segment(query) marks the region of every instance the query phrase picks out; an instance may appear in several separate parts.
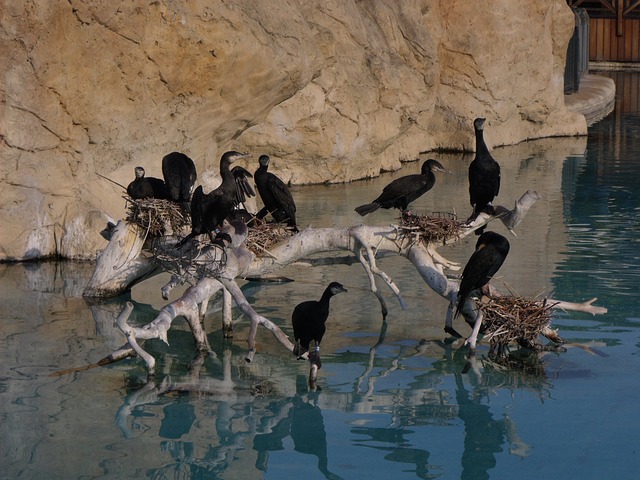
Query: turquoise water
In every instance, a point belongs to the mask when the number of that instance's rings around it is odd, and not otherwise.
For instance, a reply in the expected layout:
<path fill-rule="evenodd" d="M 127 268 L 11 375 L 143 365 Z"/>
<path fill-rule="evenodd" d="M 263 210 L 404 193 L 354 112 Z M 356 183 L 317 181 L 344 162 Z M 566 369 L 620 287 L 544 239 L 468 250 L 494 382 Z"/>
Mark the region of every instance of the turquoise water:
<path fill-rule="evenodd" d="M 552 293 L 555 298 L 580 302 L 598 296 L 597 304 L 609 308 L 606 316 L 558 311 L 552 324 L 567 341 L 566 350 L 538 354 L 518 353 L 508 363 L 491 358 L 481 342 L 473 369 L 468 369 L 467 350 L 458 342 L 447 342 L 443 329 L 446 303 L 427 289 L 407 260 L 385 257 L 380 265 L 396 280 L 409 305 L 402 311 L 390 292 L 382 286 L 390 311 L 384 324 L 376 298 L 367 290 L 367 279 L 360 266 L 290 267 L 281 273 L 295 280 L 284 284 L 244 284 L 242 288 L 255 309 L 290 333 L 290 314 L 296 302 L 316 298 L 331 280 L 341 281 L 350 291 L 333 299 L 317 391 L 308 391 L 305 362 L 296 362 L 265 330 L 259 333 L 258 353 L 252 364 L 245 364 L 247 321 L 240 318 L 233 340 L 222 340 L 219 305 L 211 305 L 206 324 L 215 357 L 195 358 L 193 341 L 184 321 L 178 320 L 169 334 L 170 347 L 153 340 L 146 345 L 159 360 L 157 383 L 147 384 L 144 364 L 135 358 L 112 365 L 56 375 L 58 371 L 95 363 L 125 341 L 112 322 L 126 300 L 135 301 L 134 322 L 148 323 L 163 304 L 158 290 L 167 277 L 156 277 L 134 288 L 130 295 L 95 304 L 82 299 L 82 291 L 91 274 L 91 265 L 71 263 L 0 265 L 0 478 L 308 479 L 521 478 L 635 478 L 640 466 L 638 447 L 640 376 L 640 320 L 635 292 L 640 286 L 638 210 L 640 206 L 640 115 L 617 112 L 590 128 L 589 138 L 544 140 L 493 151 L 503 168 L 503 185 L 499 200 L 508 206 L 530 187 L 543 195 L 511 239 L 512 250 L 496 283 L 526 296 Z M 391 175 L 348 185 L 294 188 L 301 223 L 315 226 L 393 223 L 394 212 L 377 212 L 362 220 L 352 208 L 373 198 L 390 179 L 420 169 L 418 161 Z M 467 155 L 431 155 L 442 161 L 452 173 L 439 177 L 434 189 L 414 204 L 414 210 L 469 213 L 466 194 Z M 464 262 L 474 247 L 472 241 L 438 250 L 448 259 Z M 181 387 L 164 393 L 162 381 Z M 467 335 L 469 329 L 460 322 L 455 326 Z"/>

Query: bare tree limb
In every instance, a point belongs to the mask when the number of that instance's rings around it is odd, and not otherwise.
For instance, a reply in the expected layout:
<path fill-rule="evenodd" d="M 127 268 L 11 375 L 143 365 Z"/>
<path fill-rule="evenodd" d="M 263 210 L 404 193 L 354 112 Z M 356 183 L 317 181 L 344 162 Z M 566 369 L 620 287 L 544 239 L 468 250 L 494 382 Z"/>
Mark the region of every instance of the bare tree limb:
<path fill-rule="evenodd" d="M 197 283 L 188 288 L 180 298 L 164 306 L 155 319 L 143 327 L 130 327 L 126 321 L 130 313 L 128 304 L 118 317 L 118 324 L 128 339 L 128 344 L 121 348 L 122 352 L 133 349 L 144 359 L 151 372 L 155 363 L 137 341 L 156 337 L 167 341 L 167 332 L 176 316 L 184 316 L 189 323 L 198 351 L 210 351 L 202 321 L 208 300 L 220 290 L 226 291 L 223 312 L 225 336 L 231 333 L 230 297 L 251 322 L 246 362 L 252 361 L 256 352 L 256 338 L 259 326 L 266 328 L 289 351 L 293 351 L 293 344 L 280 328 L 268 319 L 258 314 L 248 302 L 234 279 L 258 276 L 270 273 L 319 253 L 347 251 L 362 265 L 369 280 L 370 288 L 380 302 L 384 320 L 387 310 L 384 298 L 377 288 L 376 277 L 381 278 L 397 298 L 402 308 L 406 306 L 400 290 L 390 277 L 377 265 L 376 255 L 400 255 L 409 259 L 428 287 L 449 302 L 445 323 L 445 331 L 453 335 L 460 336 L 453 327 L 453 308 L 456 302 L 459 283 L 445 276 L 445 269 L 457 270 L 461 267 L 436 253 L 437 245 L 433 243 L 426 244 L 416 236 L 403 235 L 398 226 L 355 226 L 347 228 L 307 228 L 270 249 L 270 255 L 258 257 L 245 248 L 246 228 L 242 223 L 243 230 L 237 225 L 228 226 L 233 238 L 232 245 L 225 249 L 227 261 L 223 268 L 211 266 L 200 273 Z M 519 199 L 511 210 L 501 206 L 495 207 L 496 216 L 481 214 L 457 235 L 445 240 L 445 244 L 456 243 L 495 218 L 499 218 L 511 232 L 520 223 L 530 208 L 540 196 L 534 191 L 529 190 Z M 467 322 L 475 327 L 467 342 L 471 349 L 475 348 L 481 322 L 477 310 L 470 299 L 461 310 Z M 114 238 L 124 235 L 133 236 L 125 244 L 130 246 L 125 256 L 135 259 L 141 256 L 140 232 L 126 230 L 119 222 L 120 233 L 115 233 Z M 103 278 L 97 278 L 110 270 L 107 265 L 96 267 L 94 287 L 99 284 L 109 292 L 131 282 L 131 277 L 123 281 L 120 275 L 112 286 Z M 599 314 L 607 311 L 601 307 L 592 306 L 593 300 L 581 304 L 553 300 L 557 307 Z M 122 263 L 122 251 L 113 246 L 111 254 L 100 256 L 105 261 Z M 162 288 L 162 294 L 165 299 L 172 287 L 182 282 L 177 276 Z M 136 247 L 140 249 L 137 256 L 132 255 Z M 310 371 L 310 381 L 317 372 Z M 201 252 L 207 254 L 206 246 Z"/>

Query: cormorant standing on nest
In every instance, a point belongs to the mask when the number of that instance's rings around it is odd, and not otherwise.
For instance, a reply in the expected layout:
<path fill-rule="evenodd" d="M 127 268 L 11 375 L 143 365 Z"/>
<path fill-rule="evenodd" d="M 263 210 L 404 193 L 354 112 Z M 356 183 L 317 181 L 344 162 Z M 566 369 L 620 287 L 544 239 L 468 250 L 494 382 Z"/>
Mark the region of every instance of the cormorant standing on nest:
<path fill-rule="evenodd" d="M 383 191 L 373 202 L 356 207 L 355 211 L 362 216 L 366 215 L 375 211 L 380 208 L 388 209 L 393 208 L 398 208 L 401 212 L 406 210 L 409 204 L 431 189 L 435 183 L 435 177 L 434 172 L 441 172 L 445 171 L 444 167 L 437 161 L 433 159 L 428 159 L 423 163 L 420 174 L 415 174 L 404 176 L 394 180 L 384 187 Z"/>
<path fill-rule="evenodd" d="M 503 264 L 510 250 L 510 245 L 507 239 L 501 235 L 491 231 L 487 231 L 478 238 L 475 252 L 472 254 L 465 267 L 462 274 L 454 318 L 458 317 L 468 298 L 473 292 L 482 288 L 487 284 Z"/>
<path fill-rule="evenodd" d="M 184 239 L 177 244 L 176 248 L 180 247 L 187 241 L 197 235 L 207 233 L 213 243 L 215 235 L 234 208 L 245 201 L 247 196 L 256 195 L 247 179 L 251 174 L 242 167 L 235 167 L 232 171 L 229 166 L 235 161 L 249 155 L 233 151 L 228 151 L 220 159 L 220 174 L 222 181 L 218 187 L 208 194 L 204 193 L 202 186 L 196 187 L 191 200 L 191 214 L 192 230 Z"/>
<path fill-rule="evenodd" d="M 270 159 L 269 155 L 261 155 L 259 158 L 260 167 L 255 172 L 254 177 L 257 189 L 265 206 L 257 213 L 256 217 L 262 220 L 269 212 L 277 223 L 282 223 L 286 222 L 288 226 L 292 228 L 294 232 L 298 232 L 296 224 L 296 206 L 292 196 L 288 187 L 281 179 L 274 174 L 268 171 Z"/>
<path fill-rule="evenodd" d="M 320 368 L 321 364 L 319 353 L 319 346 L 326 329 L 325 323 L 328 317 L 330 301 L 331 297 L 342 292 L 348 292 L 339 282 L 331 282 L 325 290 L 320 300 L 315 302 L 315 300 L 302 302 L 295 307 L 292 314 L 292 321 L 295 343 L 293 352 L 299 359 L 305 352 L 309 351 L 309 345 L 312 340 L 316 343 L 313 350 L 309 352 L 309 360 Z"/>
<path fill-rule="evenodd" d="M 185 210 L 189 210 L 191 196 L 197 177 L 196 167 L 193 161 L 185 154 L 178 152 L 172 152 L 163 157 L 162 162 L 162 168 L 164 181 L 170 193 L 171 200 L 181 205 Z"/>
<path fill-rule="evenodd" d="M 493 158 L 488 149 L 483 137 L 485 118 L 476 118 L 474 121 L 474 126 L 476 142 L 476 152 L 475 157 L 469 167 L 469 185 L 470 203 L 474 208 L 472 216 L 467 221 L 468 223 L 474 220 L 481 212 L 494 213 L 491 203 L 498 194 L 500 187 L 500 166 Z M 476 230 L 477 235 L 481 234 L 485 227 Z"/>
<path fill-rule="evenodd" d="M 170 199 L 170 192 L 163 180 L 152 177 L 145 177 L 145 171 L 143 167 L 139 166 L 135 168 L 135 178 L 127 187 L 127 194 L 133 199 L 155 198 L 158 199 Z"/>

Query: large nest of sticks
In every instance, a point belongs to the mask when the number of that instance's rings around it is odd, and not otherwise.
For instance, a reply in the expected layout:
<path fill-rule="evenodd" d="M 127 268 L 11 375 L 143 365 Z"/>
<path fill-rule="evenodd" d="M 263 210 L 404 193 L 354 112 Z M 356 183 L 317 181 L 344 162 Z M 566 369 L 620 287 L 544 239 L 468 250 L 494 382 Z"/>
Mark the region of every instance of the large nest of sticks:
<path fill-rule="evenodd" d="M 482 329 L 485 339 L 489 339 L 491 351 L 495 351 L 500 354 L 504 352 L 509 343 L 516 343 L 525 348 L 537 350 L 542 348 L 537 343 L 538 336 L 543 335 L 557 343 L 564 342 L 550 327 L 553 306 L 544 300 L 534 300 L 511 295 L 491 298 L 487 303 L 479 302 L 477 307 L 483 312 Z"/>
<path fill-rule="evenodd" d="M 180 277 L 185 281 L 192 283 L 203 277 L 215 277 L 223 271 L 227 263 L 227 256 L 223 247 L 213 244 L 208 241 L 203 242 L 193 239 L 183 248 L 179 249 L 174 248 L 180 238 L 173 236 L 164 236 L 153 239 L 151 250 L 155 261 L 166 271 Z"/>
<path fill-rule="evenodd" d="M 269 248 L 279 243 L 283 240 L 295 234 L 292 228 L 282 223 L 269 223 L 256 219 L 254 219 L 249 227 L 248 236 L 246 243 L 246 247 L 258 256 L 269 254 Z"/>
<path fill-rule="evenodd" d="M 127 213 L 126 220 L 136 224 L 148 232 L 148 235 L 156 237 L 178 233 L 190 225 L 190 219 L 188 214 L 184 211 L 180 205 L 175 202 L 168 200 L 150 198 L 144 199 L 132 199 L 129 197 L 124 197 L 127 202 Z"/>
<path fill-rule="evenodd" d="M 435 213 L 431 216 L 413 214 L 409 211 L 401 213 L 399 230 L 403 236 L 412 236 L 427 243 L 443 243 L 447 240 L 459 236 L 463 222 L 457 220 L 456 214 L 448 213 Z"/>

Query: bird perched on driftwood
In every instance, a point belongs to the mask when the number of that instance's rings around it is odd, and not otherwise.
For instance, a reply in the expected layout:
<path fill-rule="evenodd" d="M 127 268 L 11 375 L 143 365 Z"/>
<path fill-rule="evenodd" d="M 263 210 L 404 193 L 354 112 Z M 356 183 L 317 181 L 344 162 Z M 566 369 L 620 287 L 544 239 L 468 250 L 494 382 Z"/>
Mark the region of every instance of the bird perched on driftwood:
<path fill-rule="evenodd" d="M 384 187 L 382 193 L 374 200 L 370 203 L 356 207 L 355 210 L 359 215 L 364 216 L 381 208 L 385 209 L 396 208 L 402 212 L 406 210 L 409 204 L 431 189 L 435 183 L 435 177 L 434 172 L 445 172 L 444 167 L 437 161 L 433 159 L 428 159 L 423 163 L 420 174 L 414 174 L 401 177 L 394 180 Z"/>
<path fill-rule="evenodd" d="M 262 219 L 269 213 L 277 223 L 285 223 L 296 232 L 298 232 L 296 221 L 296 206 L 294 200 L 288 187 L 281 179 L 274 174 L 268 171 L 270 159 L 269 155 L 260 155 L 259 160 L 260 166 L 254 174 L 256 186 L 264 206 L 256 215 L 257 218 Z"/>
<path fill-rule="evenodd" d="M 295 343 L 293 352 L 299 359 L 305 352 L 309 351 L 309 358 L 310 362 L 320 368 L 321 364 L 319 352 L 319 346 L 324 334 L 326 330 L 326 323 L 329 313 L 330 300 L 334 295 L 348 291 L 339 282 L 331 282 L 325 290 L 319 301 L 313 300 L 302 302 L 295 307 L 292 314 L 292 321 Z M 314 348 L 310 351 L 310 342 L 314 340 Z"/>
<path fill-rule="evenodd" d="M 190 207 L 190 202 L 192 193 L 197 177 L 196 167 L 192 159 L 185 154 L 178 152 L 172 152 L 163 157 L 162 162 L 162 169 L 164 181 L 169 191 L 170 199 L 179 204 L 188 211 Z"/>
<path fill-rule="evenodd" d="M 467 300 L 471 294 L 485 287 L 500 268 L 504 262 L 510 250 L 510 245 L 507 239 L 503 236 L 497 233 L 490 231 L 486 231 L 478 238 L 475 250 L 468 261 L 463 271 L 458 294 L 455 314 L 454 318 L 459 316 Z"/>
<path fill-rule="evenodd" d="M 470 163 L 468 176 L 469 180 L 469 185 L 470 203 L 473 208 L 473 212 L 467 223 L 472 222 L 482 211 L 493 214 L 494 212 L 491 202 L 499 194 L 501 176 L 500 171 L 500 166 L 491 155 L 485 142 L 484 137 L 484 128 L 485 118 L 475 118 L 474 125 L 476 144 L 476 151 L 474 160 Z M 477 235 L 481 234 L 485 227 L 476 230 Z"/>
<path fill-rule="evenodd" d="M 185 242 L 199 234 L 208 234 L 212 242 L 215 241 L 216 235 L 224 222 L 235 207 L 244 202 L 248 196 L 256 196 L 247 179 L 252 176 L 248 171 L 241 167 L 235 167 L 231 171 L 230 164 L 249 155 L 233 151 L 228 151 L 222 155 L 220 162 L 220 174 L 222 181 L 220 185 L 210 193 L 205 194 L 201 185 L 196 188 L 191 199 L 191 217 L 192 227 L 191 231 L 182 241 L 178 243 L 176 248 L 181 247 Z"/>

